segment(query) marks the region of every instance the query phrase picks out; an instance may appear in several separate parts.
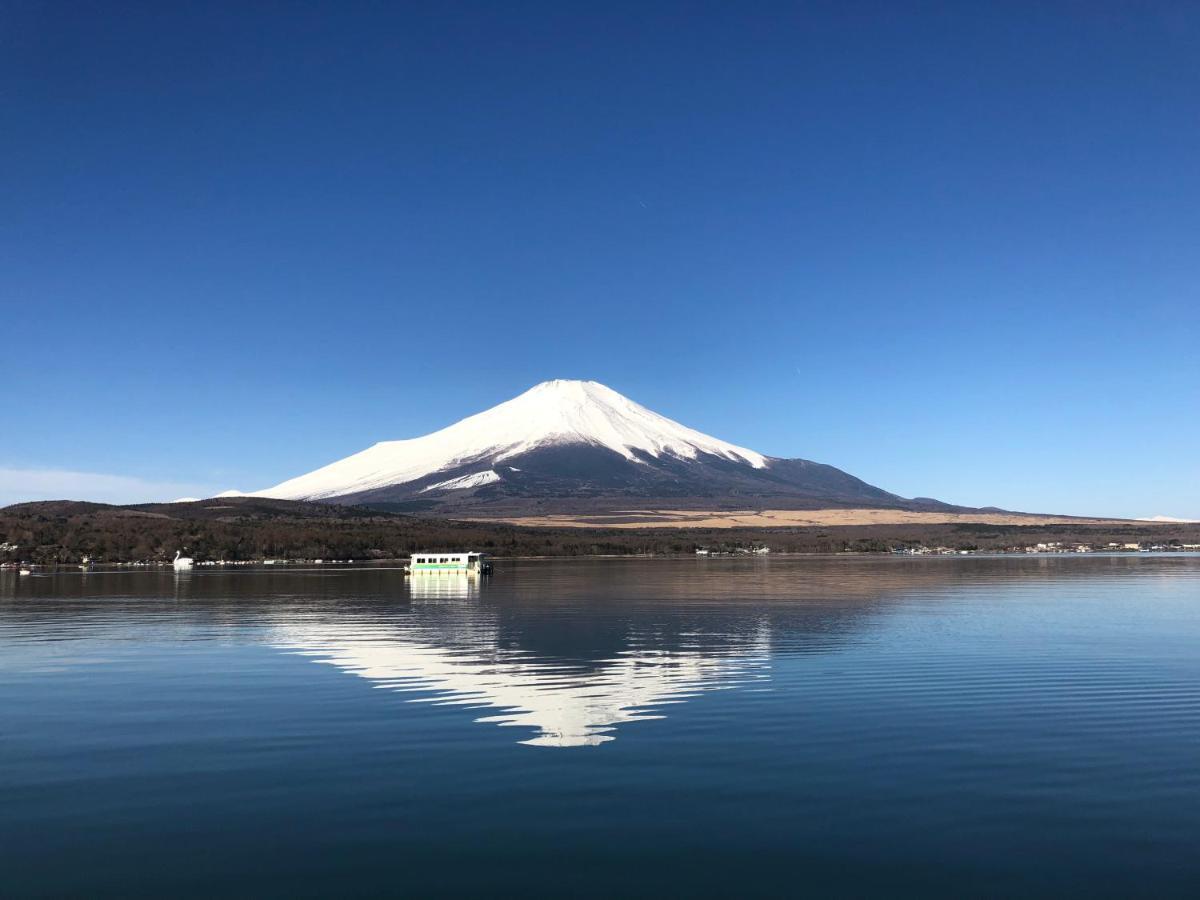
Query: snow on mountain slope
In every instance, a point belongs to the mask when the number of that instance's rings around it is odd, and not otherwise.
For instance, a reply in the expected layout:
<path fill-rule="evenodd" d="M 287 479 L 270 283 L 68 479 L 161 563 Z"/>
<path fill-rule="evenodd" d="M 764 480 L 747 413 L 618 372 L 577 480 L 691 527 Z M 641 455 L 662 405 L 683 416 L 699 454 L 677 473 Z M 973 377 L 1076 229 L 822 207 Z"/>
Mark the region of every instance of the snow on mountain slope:
<path fill-rule="evenodd" d="M 459 490 L 472 488 L 499 481 L 502 477 L 493 470 L 487 470 L 482 472 L 475 473 L 439 482 L 421 489 L 422 493 L 438 490 Z"/>
<path fill-rule="evenodd" d="M 641 453 L 657 459 L 665 455 L 687 460 L 706 454 L 758 469 L 767 468 L 768 460 L 762 454 L 721 441 L 662 416 L 593 381 L 558 380 L 543 382 L 513 399 L 426 436 L 412 439 L 382 442 L 349 457 L 257 493 L 253 495 L 285 499 L 326 499 L 413 481 L 475 461 L 490 466 L 534 449 L 558 445 L 585 444 L 610 449 L 631 462 L 644 463 Z"/>

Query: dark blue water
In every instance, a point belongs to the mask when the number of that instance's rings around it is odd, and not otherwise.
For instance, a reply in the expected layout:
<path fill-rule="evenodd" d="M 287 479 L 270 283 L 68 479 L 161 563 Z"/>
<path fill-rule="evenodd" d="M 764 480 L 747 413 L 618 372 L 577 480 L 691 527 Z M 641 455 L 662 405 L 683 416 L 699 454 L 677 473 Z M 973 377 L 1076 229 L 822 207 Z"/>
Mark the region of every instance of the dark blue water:
<path fill-rule="evenodd" d="M 131 572 L 0 578 L 0 895 L 15 896 L 683 895 L 1196 896 L 1200 877 L 1200 557 L 1137 555 L 1110 557 L 578 561 L 502 563 L 489 583 L 433 577 L 411 584 L 396 570 Z"/>

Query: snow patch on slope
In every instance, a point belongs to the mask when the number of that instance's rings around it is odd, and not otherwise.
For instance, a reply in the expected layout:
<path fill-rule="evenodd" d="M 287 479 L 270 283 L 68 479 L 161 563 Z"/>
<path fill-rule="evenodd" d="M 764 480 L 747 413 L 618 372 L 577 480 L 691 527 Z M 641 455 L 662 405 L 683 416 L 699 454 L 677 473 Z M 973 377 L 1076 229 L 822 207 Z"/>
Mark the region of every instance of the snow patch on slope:
<path fill-rule="evenodd" d="M 459 477 L 434 484 L 422 489 L 421 493 L 437 490 L 457 490 L 477 487 L 498 481 L 501 477 L 494 471 L 488 470 Z"/>
<path fill-rule="evenodd" d="M 539 447 L 581 443 L 608 448 L 634 462 L 643 462 L 638 453 L 657 458 L 665 454 L 690 460 L 704 453 L 761 469 L 768 465 L 762 454 L 724 442 L 661 416 L 597 382 L 558 380 L 541 383 L 515 398 L 434 433 L 414 439 L 383 442 L 310 473 L 255 493 L 260 496 L 288 499 L 325 499 L 409 482 L 475 461 L 490 466 Z"/>

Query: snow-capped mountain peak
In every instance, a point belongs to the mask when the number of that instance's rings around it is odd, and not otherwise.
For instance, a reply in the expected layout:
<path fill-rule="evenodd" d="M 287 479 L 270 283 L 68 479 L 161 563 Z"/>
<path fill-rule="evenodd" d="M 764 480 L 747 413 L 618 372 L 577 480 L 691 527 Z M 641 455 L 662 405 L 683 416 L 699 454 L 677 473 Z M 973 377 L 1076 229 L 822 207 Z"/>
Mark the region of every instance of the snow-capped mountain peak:
<path fill-rule="evenodd" d="M 558 380 L 543 382 L 515 398 L 428 435 L 411 439 L 381 442 L 361 452 L 310 473 L 255 493 L 260 496 L 288 499 L 327 499 L 415 481 L 477 462 L 487 477 L 451 478 L 434 486 L 444 490 L 472 488 L 504 477 L 490 469 L 494 464 L 546 447 L 584 445 L 610 450 L 632 463 L 645 463 L 645 458 L 671 457 L 685 461 L 708 455 L 755 469 L 764 469 L 769 461 L 762 454 L 713 438 L 649 410 L 608 387 L 593 381 Z"/>
<path fill-rule="evenodd" d="M 587 443 L 608 448 L 632 461 L 640 460 L 634 451 L 639 451 L 656 458 L 665 453 L 684 458 L 694 458 L 701 452 L 763 468 L 767 459 L 761 454 L 711 437 L 651 411 L 604 385 L 594 381 L 556 380 L 540 383 L 523 394 L 484 413 L 467 419 L 452 428 L 458 428 L 469 423 L 491 429 L 497 418 L 510 418 L 512 427 L 503 430 L 513 439 L 514 449 L 500 455 L 499 461 L 544 444 Z"/>

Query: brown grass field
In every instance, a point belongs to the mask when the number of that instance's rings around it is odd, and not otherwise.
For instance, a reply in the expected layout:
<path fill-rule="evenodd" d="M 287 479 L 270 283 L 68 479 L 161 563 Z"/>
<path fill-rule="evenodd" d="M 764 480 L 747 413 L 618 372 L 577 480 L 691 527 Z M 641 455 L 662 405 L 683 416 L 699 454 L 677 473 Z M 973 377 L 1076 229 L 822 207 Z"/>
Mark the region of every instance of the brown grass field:
<path fill-rule="evenodd" d="M 1042 525 L 1088 525 L 1129 524 L 1126 520 L 1085 518 L 1000 512 L 958 513 L 865 508 L 861 509 L 708 511 L 700 510 L 631 510 L 575 515 L 518 516 L 499 519 L 470 519 L 466 521 L 498 521 L 520 526 L 594 528 L 598 527 L 627 529 L 656 528 L 830 527 L 837 526 L 966 524 L 1035 526 Z"/>

